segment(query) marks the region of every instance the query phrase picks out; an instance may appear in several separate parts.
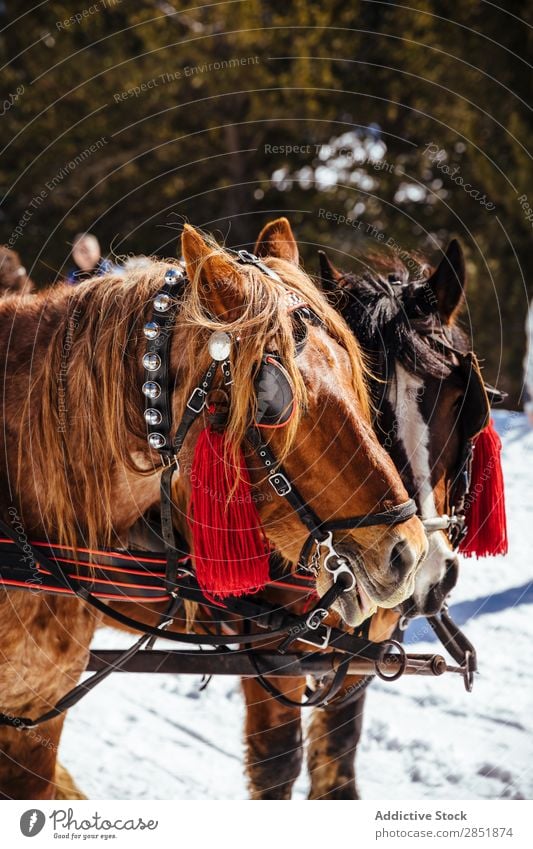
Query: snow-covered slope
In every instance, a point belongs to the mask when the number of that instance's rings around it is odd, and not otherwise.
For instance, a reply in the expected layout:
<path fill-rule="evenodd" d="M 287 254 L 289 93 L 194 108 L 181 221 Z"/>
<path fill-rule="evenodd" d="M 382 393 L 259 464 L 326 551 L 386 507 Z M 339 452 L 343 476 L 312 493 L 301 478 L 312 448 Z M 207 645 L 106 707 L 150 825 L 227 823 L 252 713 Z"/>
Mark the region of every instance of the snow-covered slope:
<path fill-rule="evenodd" d="M 494 415 L 503 443 L 511 553 L 507 557 L 464 562 L 450 610 L 477 647 L 480 668 L 473 694 L 466 694 L 459 678 L 406 678 L 394 684 L 375 683 L 368 691 L 363 738 L 358 757 L 359 786 L 365 799 L 465 798 L 533 798 L 533 687 L 529 664 L 533 639 L 533 584 L 533 434 L 522 415 L 501 412 Z M 90 798 L 146 798 L 205 799 L 247 798 L 242 766 L 242 730 L 243 706 L 238 682 L 234 679 L 213 679 L 206 691 L 198 693 L 199 679 L 184 677 L 128 675 L 115 674 L 68 714 L 59 757 Z M 422 621 L 411 626 L 406 639 L 412 651 L 436 650 L 436 645 L 428 642 L 428 629 Z M 129 637 L 109 630 L 98 635 L 99 646 L 127 645 Z M 305 797 L 307 780 L 304 774 L 297 785 L 295 797 Z"/>

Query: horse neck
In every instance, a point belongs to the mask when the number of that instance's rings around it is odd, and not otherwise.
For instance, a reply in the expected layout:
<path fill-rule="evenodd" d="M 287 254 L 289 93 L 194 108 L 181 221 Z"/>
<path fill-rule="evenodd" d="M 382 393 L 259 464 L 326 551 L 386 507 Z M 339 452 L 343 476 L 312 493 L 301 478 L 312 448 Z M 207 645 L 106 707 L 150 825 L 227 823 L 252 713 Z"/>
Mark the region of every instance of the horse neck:
<path fill-rule="evenodd" d="M 5 365 L 4 396 L 5 427 L 0 438 L 4 461 L 1 471 L 7 486 L 2 487 L 5 509 L 11 501 L 21 510 L 29 527 L 46 531 L 70 542 L 79 522 L 83 534 L 85 524 L 94 543 L 97 536 L 109 537 L 110 528 L 125 528 L 158 499 L 156 475 L 135 475 L 117 460 L 117 447 L 100 438 L 105 416 L 105 394 L 101 378 L 105 364 L 91 369 L 90 333 L 82 309 L 78 312 L 71 302 L 72 289 L 62 286 L 30 299 L 9 299 L 0 302 L 0 355 Z M 139 430 L 142 425 L 141 379 L 132 381 L 131 391 L 139 394 L 127 400 L 130 408 L 139 407 Z M 139 378 L 142 372 L 140 362 L 142 342 L 133 338 L 125 357 L 137 356 Z M 65 333 L 67 309 L 77 325 L 70 343 Z M 140 459 L 135 449 L 144 449 L 145 443 L 131 438 L 133 461 Z M 65 508 L 65 521 L 60 518 L 60 504 Z"/>

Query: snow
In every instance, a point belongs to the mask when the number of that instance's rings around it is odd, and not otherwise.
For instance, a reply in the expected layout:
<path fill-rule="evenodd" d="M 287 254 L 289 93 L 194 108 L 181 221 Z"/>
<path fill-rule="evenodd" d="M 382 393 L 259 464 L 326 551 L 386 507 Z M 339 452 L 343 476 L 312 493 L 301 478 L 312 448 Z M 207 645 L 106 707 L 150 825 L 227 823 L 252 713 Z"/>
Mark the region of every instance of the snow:
<path fill-rule="evenodd" d="M 531 547 L 533 542 L 533 435 L 523 415 L 501 411 L 494 416 L 504 447 L 503 456 L 511 553 L 505 558 L 464 561 L 450 611 L 477 647 L 480 671 L 472 694 L 465 693 L 459 677 L 405 678 L 393 684 L 373 683 L 368 692 L 363 735 L 357 758 L 358 785 L 364 799 L 456 799 L 533 798 L 532 746 L 533 696 L 530 671 L 526 670 L 533 630 L 529 606 L 533 603 Z M 205 691 L 199 693 L 199 678 L 114 674 L 68 714 L 59 757 L 90 799 L 240 799 L 248 797 L 243 770 L 243 704 L 238 681 L 232 678 L 213 679 Z M 406 640 L 411 651 L 437 651 L 437 646 L 422 619 L 407 631 Z M 128 645 L 128 635 L 108 630 L 98 633 L 98 646 Z M 303 772 L 293 797 L 305 798 L 308 780 Z"/>

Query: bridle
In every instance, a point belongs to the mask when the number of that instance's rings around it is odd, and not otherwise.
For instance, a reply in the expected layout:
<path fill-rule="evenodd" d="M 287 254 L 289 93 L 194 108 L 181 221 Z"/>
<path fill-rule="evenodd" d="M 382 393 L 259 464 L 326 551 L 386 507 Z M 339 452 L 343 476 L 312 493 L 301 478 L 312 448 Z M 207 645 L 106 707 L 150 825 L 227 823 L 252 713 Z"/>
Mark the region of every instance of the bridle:
<path fill-rule="evenodd" d="M 455 472 L 450 483 L 449 503 L 451 507 L 451 514 L 443 514 L 433 519 L 422 520 L 427 533 L 442 530 L 447 534 L 452 550 L 456 551 L 467 534 L 466 517 L 466 503 L 471 487 L 471 475 L 475 436 L 488 425 L 490 418 L 490 404 L 502 401 L 504 397 L 503 393 L 486 383 L 483 379 L 477 357 L 473 351 L 463 352 L 454 344 L 447 328 L 440 324 L 424 334 L 428 340 L 449 354 L 453 362 L 453 367 L 459 370 L 466 380 L 466 390 L 462 400 L 458 425 L 461 431 L 462 443 Z"/>
<path fill-rule="evenodd" d="M 145 415 L 149 446 L 159 452 L 163 467 L 160 496 L 162 517 L 162 532 L 167 554 L 167 585 L 171 591 L 176 572 L 176 549 L 172 517 L 171 494 L 173 475 L 179 471 L 179 455 L 190 428 L 204 410 L 217 373 L 221 369 L 224 389 L 229 393 L 233 382 L 230 356 L 233 342 L 228 334 L 217 331 L 211 337 L 208 346 L 212 360 L 187 400 L 184 412 L 173 436 L 169 369 L 171 333 L 179 308 L 179 294 L 188 281 L 183 269 L 174 268 L 166 271 L 164 287 L 154 300 L 151 320 L 143 327 L 148 346 L 143 357 L 146 378 L 142 388 L 146 400 Z M 262 435 L 261 426 L 274 427 L 283 425 L 287 419 L 292 391 L 289 381 L 275 355 L 266 353 L 255 382 L 260 419 L 249 426 L 246 432 L 246 439 L 266 473 L 268 482 L 276 494 L 288 502 L 308 531 L 299 559 L 300 568 L 308 568 L 311 551 L 315 549 L 315 561 L 325 551 L 324 568 L 343 592 L 354 590 L 356 579 L 345 558 L 335 548 L 333 537 L 334 531 L 350 530 L 379 525 L 393 526 L 403 522 L 416 515 L 417 509 L 413 499 L 383 511 L 358 515 L 336 520 L 322 520 L 305 500 L 283 467 L 278 461 L 272 448 Z M 288 293 L 291 316 L 301 325 L 308 323 L 322 325 L 320 318 L 293 293 Z M 263 273 L 281 283 L 281 278 L 255 255 L 241 249 L 235 256 L 240 264 L 255 266 Z M 268 386 L 278 387 L 282 403 L 274 404 L 274 398 L 268 392 Z M 300 347 L 305 344 L 305 332 Z M 272 367 L 278 371 L 273 376 Z"/>
<path fill-rule="evenodd" d="M 453 362 L 453 367 L 461 371 L 467 381 L 467 389 L 463 401 L 460 423 L 462 443 L 455 471 L 450 483 L 448 500 L 450 511 L 431 518 L 420 518 L 427 534 L 443 531 L 447 536 L 452 550 L 456 552 L 467 533 L 465 507 L 471 484 L 471 470 L 475 435 L 486 427 L 490 418 L 490 403 L 496 403 L 505 397 L 500 391 L 484 382 L 475 353 L 471 351 L 465 353 L 456 346 L 448 328 L 440 322 L 436 322 L 433 313 L 413 318 L 409 321 L 418 334 L 423 337 L 432 345 L 449 355 Z M 384 387 L 388 386 L 395 367 L 395 360 L 388 350 L 382 350 L 375 354 L 376 386 L 382 388 L 375 406 L 379 412 L 384 399 Z M 406 284 L 398 279 L 380 280 L 372 282 L 391 299 L 397 301 Z M 345 311 L 343 305 L 349 307 L 351 299 L 356 293 L 343 286 L 341 282 L 349 280 L 349 274 L 341 274 L 336 283 L 336 292 L 348 299 L 337 306 L 342 315 Z"/>

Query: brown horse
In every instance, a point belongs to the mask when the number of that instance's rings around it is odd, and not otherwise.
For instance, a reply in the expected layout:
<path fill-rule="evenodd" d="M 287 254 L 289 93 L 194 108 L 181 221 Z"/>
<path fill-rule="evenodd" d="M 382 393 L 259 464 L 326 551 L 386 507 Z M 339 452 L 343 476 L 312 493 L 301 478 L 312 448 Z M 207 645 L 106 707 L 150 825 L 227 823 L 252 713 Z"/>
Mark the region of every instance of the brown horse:
<path fill-rule="evenodd" d="M 4 400 L 2 515 L 25 535 L 92 547 L 121 543 L 136 520 L 158 502 L 161 470 L 157 454 L 147 446 L 142 403 L 144 328 L 168 265 L 158 262 L 125 278 L 108 276 L 72 287 L 59 287 L 33 298 L 9 299 L 0 304 L 0 343 L 5 371 Z M 241 446 L 255 406 L 254 376 L 265 352 L 275 350 L 283 362 L 294 392 L 297 411 L 286 428 L 274 430 L 268 440 L 308 502 L 322 519 L 338 519 L 388 508 L 406 500 L 406 492 L 391 461 L 372 431 L 361 353 L 349 329 L 304 273 L 283 257 L 265 261 L 280 277 L 276 281 L 254 267 L 239 265 L 231 255 L 186 226 L 181 244 L 191 285 L 183 297 L 171 344 L 173 420 L 178 421 L 190 392 L 210 360 L 206 343 L 215 329 L 229 331 L 240 339 L 232 361 L 234 386 L 227 430 L 230 453 Z M 3 714 L 37 717 L 75 683 L 86 666 L 89 644 L 100 618 L 78 598 L 12 591 L 2 594 L 0 625 L 0 682 Z M 414 518 L 394 527 L 365 528 L 341 533 L 342 552 L 366 588 L 372 587 L 373 603 L 394 607 L 411 594 L 417 567 L 428 548 L 421 523 Z M 63 716 L 26 731 L 1 728 L 0 794 L 7 798 L 53 798 L 55 767 Z M 256 473 L 252 476 L 259 514 L 269 540 L 289 561 L 295 561 L 308 532 L 285 501 L 273 496 L 266 480 Z M 321 326 L 309 326 L 306 346 L 296 358 L 288 292 L 305 302 L 321 319 Z M 190 469 L 202 421 L 192 426 L 184 446 L 176 499 L 185 510 L 191 499 Z M 351 621 L 362 621 L 356 589 L 346 594 L 340 611 Z M 331 581 L 319 567 L 317 586 L 322 592 Z"/>
<path fill-rule="evenodd" d="M 0 296 L 6 294 L 29 294 L 34 291 L 35 287 L 20 260 L 18 253 L 5 246 L 0 246 Z"/>
<path fill-rule="evenodd" d="M 450 510 L 451 487 L 458 470 L 464 442 L 482 428 L 488 412 L 484 405 L 468 412 L 470 430 L 466 434 L 461 414 L 469 377 L 458 368 L 452 353 L 439 347 L 431 337 L 441 335 L 460 351 L 468 351 L 467 339 L 455 323 L 465 291 L 464 261 L 458 243 L 453 243 L 437 269 L 428 269 L 418 281 L 410 281 L 407 268 L 389 260 L 376 274 L 365 261 L 362 275 L 342 275 L 329 263 L 322 267 L 325 287 L 378 369 L 379 351 L 386 344 L 392 370 L 376 383 L 374 402 L 381 413 L 375 427 L 401 473 L 409 493 L 417 500 L 420 515 L 428 519 Z M 288 798 L 302 763 L 302 736 L 298 709 L 284 707 L 266 697 L 256 682 L 248 679 L 243 682 L 248 704 L 246 727 L 248 750 L 248 775 L 253 798 Z M 358 798 L 355 776 L 355 754 L 361 732 L 365 696 L 364 689 L 356 700 L 342 708 L 314 709 L 308 733 L 307 754 L 311 782 L 310 799 Z M 458 578 L 458 559 L 445 532 L 431 534 L 429 553 L 417 574 L 414 596 L 398 610 L 378 610 L 371 623 L 370 636 L 376 641 L 391 637 L 403 613 L 428 616 L 438 611 Z M 260 256 L 276 256 L 298 261 L 298 248 L 287 219 L 278 219 L 263 228 L 254 249 Z M 358 692 L 363 680 L 355 675 L 347 681 L 345 693 Z M 389 275 L 397 282 L 395 290 L 389 282 Z"/>

